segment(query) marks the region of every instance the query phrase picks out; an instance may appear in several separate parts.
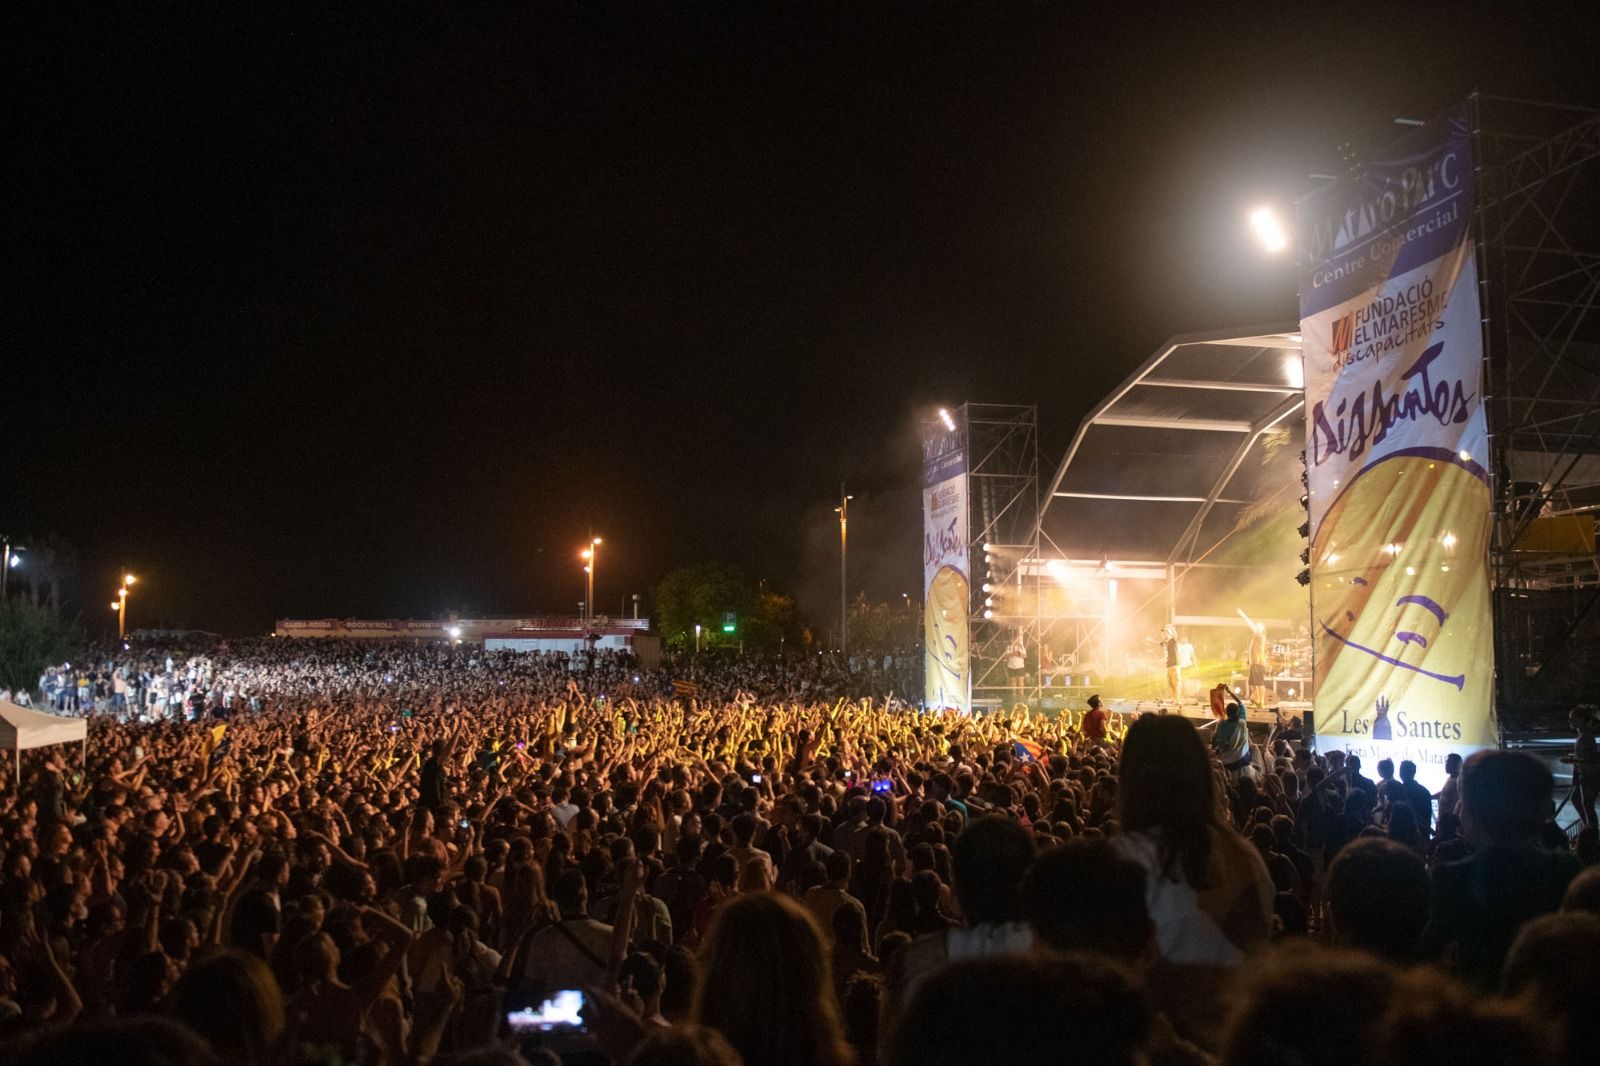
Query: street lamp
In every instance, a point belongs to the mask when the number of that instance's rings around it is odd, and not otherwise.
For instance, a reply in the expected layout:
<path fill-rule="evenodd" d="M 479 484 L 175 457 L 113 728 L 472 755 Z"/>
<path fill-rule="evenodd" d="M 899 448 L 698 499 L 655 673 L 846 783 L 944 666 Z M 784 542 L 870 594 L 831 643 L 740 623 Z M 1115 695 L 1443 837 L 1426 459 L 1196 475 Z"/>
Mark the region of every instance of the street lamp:
<path fill-rule="evenodd" d="M 700 641 L 702 629 L 702 625 L 698 623 L 694 624 L 695 640 L 695 652 L 697 657 L 700 650 Z"/>
<path fill-rule="evenodd" d="M 21 562 L 20 552 L 25 550 L 19 546 L 13 546 L 9 536 L 0 537 L 0 543 L 3 543 L 3 555 L 0 555 L 0 604 L 5 601 L 8 573 L 11 568 L 18 566 Z"/>
<path fill-rule="evenodd" d="M 592 537 L 589 546 L 582 550 L 580 555 L 585 561 L 584 571 L 587 578 L 587 594 L 584 621 L 587 627 L 590 620 L 594 598 L 594 583 L 595 571 L 598 561 L 598 549 L 602 542 L 600 537 Z"/>
<path fill-rule="evenodd" d="M 834 509 L 839 516 L 841 552 L 840 562 L 841 614 L 840 645 L 841 655 L 847 652 L 848 607 L 847 587 L 847 522 L 848 502 L 854 497 L 845 493 L 845 485 L 841 482 L 840 497 L 840 505 Z"/>
<path fill-rule="evenodd" d="M 120 641 L 125 638 L 126 607 L 130 588 L 137 580 L 133 574 L 129 573 L 124 576 L 122 587 L 118 591 L 118 599 L 110 604 L 111 609 L 118 612 L 118 635 Z"/>

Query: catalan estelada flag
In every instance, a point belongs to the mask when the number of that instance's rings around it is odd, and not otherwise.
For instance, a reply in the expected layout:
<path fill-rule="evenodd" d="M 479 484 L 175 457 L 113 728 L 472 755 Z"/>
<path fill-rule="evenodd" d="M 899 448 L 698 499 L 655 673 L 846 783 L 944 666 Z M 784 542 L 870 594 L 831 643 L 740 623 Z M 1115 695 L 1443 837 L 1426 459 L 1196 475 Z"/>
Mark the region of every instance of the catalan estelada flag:
<path fill-rule="evenodd" d="M 1015 740 L 1012 746 L 1015 757 L 1021 762 L 1034 762 L 1043 758 L 1045 753 L 1041 746 L 1035 742 L 1027 740 Z"/>

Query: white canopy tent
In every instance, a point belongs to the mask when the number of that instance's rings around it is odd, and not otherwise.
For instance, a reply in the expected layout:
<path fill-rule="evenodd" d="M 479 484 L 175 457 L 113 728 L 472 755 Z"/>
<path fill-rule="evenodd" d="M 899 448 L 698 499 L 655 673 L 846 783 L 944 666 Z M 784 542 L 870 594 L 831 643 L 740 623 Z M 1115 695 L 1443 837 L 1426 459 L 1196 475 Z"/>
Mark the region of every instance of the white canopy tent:
<path fill-rule="evenodd" d="M 86 757 L 87 720 L 82 718 L 65 718 L 28 709 L 7 701 L 0 701 L 0 750 L 11 750 L 17 755 L 17 779 L 20 784 L 21 772 L 20 751 L 79 741 L 82 746 L 82 754 Z"/>

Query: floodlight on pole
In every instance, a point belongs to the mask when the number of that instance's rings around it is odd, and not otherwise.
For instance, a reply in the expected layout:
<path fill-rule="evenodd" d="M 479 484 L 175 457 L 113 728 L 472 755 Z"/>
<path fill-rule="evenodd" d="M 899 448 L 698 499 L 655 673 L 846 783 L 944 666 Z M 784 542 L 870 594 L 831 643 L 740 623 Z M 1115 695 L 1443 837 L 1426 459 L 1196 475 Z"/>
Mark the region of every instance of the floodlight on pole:
<path fill-rule="evenodd" d="M 136 577 L 130 573 L 125 573 L 122 586 L 118 592 L 118 599 L 111 604 L 111 608 L 118 612 L 118 639 L 122 640 L 125 636 L 126 609 L 130 586 L 136 582 Z"/>
<path fill-rule="evenodd" d="M 1288 233 L 1271 207 L 1261 206 L 1251 211 L 1248 217 L 1250 225 L 1263 247 L 1268 253 L 1275 254 L 1284 251 L 1289 245 Z"/>
<path fill-rule="evenodd" d="M 848 503 L 854 496 L 845 494 L 845 485 L 841 482 L 840 491 L 840 505 L 834 509 L 839 516 L 841 552 L 840 559 L 841 619 L 840 640 L 840 651 L 843 655 L 847 651 L 848 631 L 847 558 L 847 525 Z"/>
<path fill-rule="evenodd" d="M 602 538 L 591 535 L 590 544 L 580 552 L 580 556 L 586 563 L 583 569 L 586 575 L 586 591 L 587 597 L 583 620 L 587 628 L 593 613 L 595 571 L 598 564 L 598 549 L 602 542 Z"/>
<path fill-rule="evenodd" d="M 9 569 L 19 566 L 22 560 L 20 554 L 25 549 L 12 543 L 10 535 L 0 536 L 0 546 L 3 546 L 3 555 L 0 555 L 0 603 L 5 602 L 6 590 Z"/>
<path fill-rule="evenodd" d="M 938 415 L 946 430 L 953 432 L 956 427 L 953 418 L 948 409 L 941 407 L 938 411 Z"/>

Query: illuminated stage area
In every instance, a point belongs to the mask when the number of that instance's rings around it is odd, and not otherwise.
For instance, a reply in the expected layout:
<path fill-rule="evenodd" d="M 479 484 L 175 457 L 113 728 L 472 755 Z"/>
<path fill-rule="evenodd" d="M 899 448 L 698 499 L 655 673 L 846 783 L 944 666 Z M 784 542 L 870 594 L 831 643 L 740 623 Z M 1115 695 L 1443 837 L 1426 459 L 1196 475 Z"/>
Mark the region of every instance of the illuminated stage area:
<path fill-rule="evenodd" d="M 1220 683 L 1264 707 L 1305 704 L 1311 678 L 1309 612 L 1296 573 L 1304 568 L 1300 473 L 1304 430 L 1298 335 L 1291 324 L 1236 331 L 1176 337 L 1161 347 L 1085 418 L 1041 499 L 1032 536 L 974 545 L 974 583 L 982 581 L 982 612 L 974 616 L 974 704 L 979 708 L 1023 701 L 1049 711 L 1064 706 L 1080 709 L 1094 691 L 1118 709 L 1165 707 L 1209 718 L 1208 691 Z M 1018 648 L 1024 652 L 1023 670 L 1014 669 Z M 1251 662 L 1260 666 L 1252 691 Z"/>

